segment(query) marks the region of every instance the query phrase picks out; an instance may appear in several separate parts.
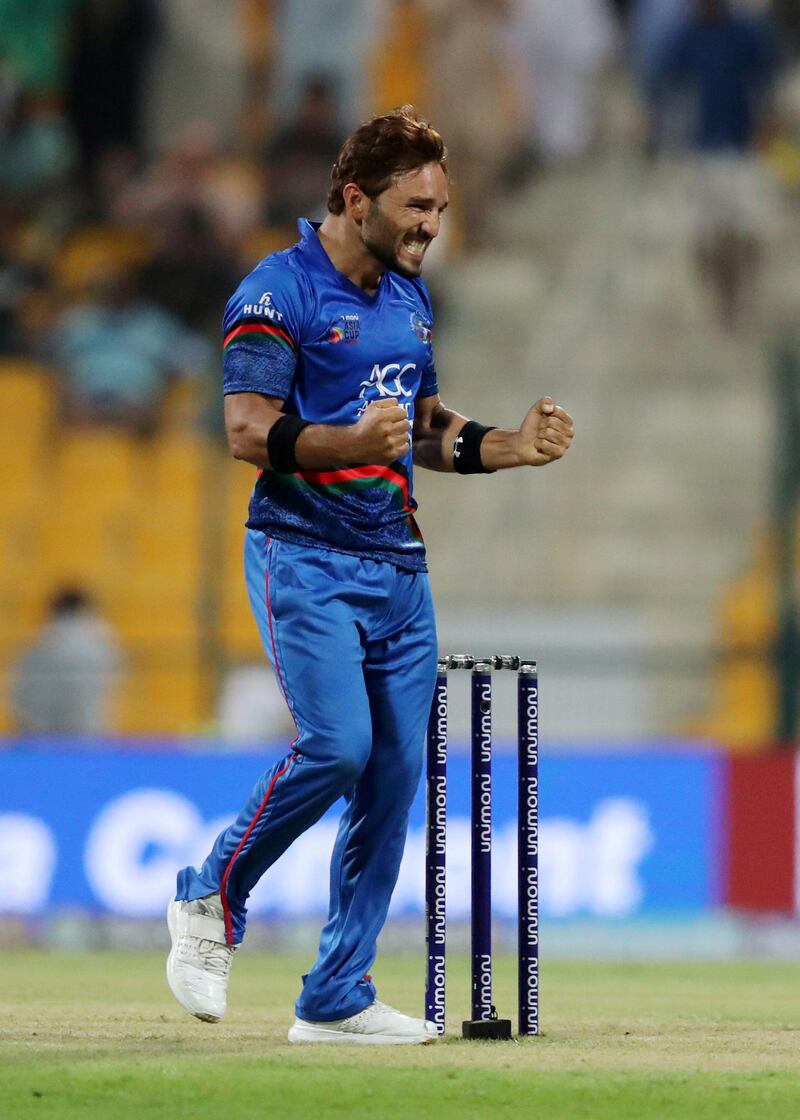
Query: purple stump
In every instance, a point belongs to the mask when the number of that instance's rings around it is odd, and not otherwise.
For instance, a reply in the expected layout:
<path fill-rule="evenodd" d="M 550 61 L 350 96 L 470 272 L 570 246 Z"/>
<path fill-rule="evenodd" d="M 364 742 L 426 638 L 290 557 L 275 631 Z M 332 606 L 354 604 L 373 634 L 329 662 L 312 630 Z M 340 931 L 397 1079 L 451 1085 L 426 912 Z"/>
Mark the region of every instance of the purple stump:
<path fill-rule="evenodd" d="M 472 672 L 471 803 L 472 908 L 471 923 L 471 938 L 472 1020 L 463 1022 L 463 1035 L 468 1038 L 511 1038 L 511 1020 L 498 1020 L 492 994 L 491 866 L 492 856 L 492 704 L 491 661 L 478 659 Z"/>
<path fill-rule="evenodd" d="M 448 693 L 446 663 L 440 660 L 427 734 L 426 833 L 426 868 L 425 891 L 427 971 L 425 1002 L 425 1019 L 435 1023 L 440 1034 L 444 1034 L 446 1007 L 446 843 Z"/>
<path fill-rule="evenodd" d="M 518 679 L 518 924 L 519 1006 L 519 1035 L 535 1035 L 539 1033 L 539 943 L 538 828 L 539 793 L 538 766 L 538 678 L 536 662 L 524 662 L 520 665 Z"/>

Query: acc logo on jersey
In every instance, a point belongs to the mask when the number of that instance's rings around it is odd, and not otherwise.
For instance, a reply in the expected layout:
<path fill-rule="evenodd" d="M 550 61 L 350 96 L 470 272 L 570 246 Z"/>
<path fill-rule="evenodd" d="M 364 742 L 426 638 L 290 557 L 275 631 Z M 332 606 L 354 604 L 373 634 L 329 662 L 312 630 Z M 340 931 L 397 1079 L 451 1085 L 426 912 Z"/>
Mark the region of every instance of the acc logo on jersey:
<path fill-rule="evenodd" d="M 245 304 L 240 314 L 248 316 L 260 316 L 274 322 L 283 322 L 283 314 L 273 305 L 271 292 L 264 292 L 261 296 L 257 304 Z"/>
<path fill-rule="evenodd" d="M 418 338 L 424 343 L 431 344 L 433 335 L 432 324 L 429 320 L 425 319 L 421 314 L 415 311 L 411 313 L 410 319 L 411 327 Z"/>
<path fill-rule="evenodd" d="M 408 398 L 413 396 L 412 390 L 406 390 L 402 384 L 402 377 L 416 369 L 416 363 L 408 363 L 402 366 L 398 363 L 391 363 L 383 367 L 375 364 L 367 380 L 361 382 L 362 387 L 359 397 L 364 398 L 370 388 L 375 388 L 379 398 L 389 397 Z"/>
<path fill-rule="evenodd" d="M 358 341 L 360 333 L 360 322 L 358 314 L 345 314 L 336 319 L 331 326 L 326 340 L 331 343 L 338 343 L 343 341 L 350 344 Z"/>

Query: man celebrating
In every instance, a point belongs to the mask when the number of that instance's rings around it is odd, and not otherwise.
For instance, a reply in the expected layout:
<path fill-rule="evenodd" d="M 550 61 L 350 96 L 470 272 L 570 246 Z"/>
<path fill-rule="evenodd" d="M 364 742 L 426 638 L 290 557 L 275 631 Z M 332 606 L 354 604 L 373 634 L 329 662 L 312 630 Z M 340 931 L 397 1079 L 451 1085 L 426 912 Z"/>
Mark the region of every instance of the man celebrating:
<path fill-rule="evenodd" d="M 436 1026 L 379 1003 L 369 972 L 399 870 L 411 804 L 421 775 L 424 735 L 435 682 L 437 646 L 424 545 L 414 517 L 412 465 L 467 474 L 547 464 L 563 456 L 574 436 L 570 417 L 545 396 L 530 409 L 518 431 L 489 428 L 447 409 L 438 396 L 433 354 L 431 305 L 419 271 L 448 203 L 447 155 L 441 137 L 408 106 L 364 124 L 346 141 L 333 168 L 327 216 L 319 227 L 300 221 L 301 242 L 262 261 L 240 286 L 227 307 L 224 323 L 225 423 L 232 454 L 260 468 L 250 507 L 245 553 L 246 580 L 259 631 L 298 730 L 287 756 L 262 776 L 237 820 L 220 834 L 202 868 L 183 868 L 167 915 L 173 943 L 166 971 L 178 1002 L 198 1018 L 217 1022 L 224 1013 L 232 953 L 244 936 L 247 897 L 266 869 L 341 796 L 346 801 L 332 858 L 330 907 L 316 962 L 304 980 L 290 1042 L 421 1043 L 436 1038 Z"/>

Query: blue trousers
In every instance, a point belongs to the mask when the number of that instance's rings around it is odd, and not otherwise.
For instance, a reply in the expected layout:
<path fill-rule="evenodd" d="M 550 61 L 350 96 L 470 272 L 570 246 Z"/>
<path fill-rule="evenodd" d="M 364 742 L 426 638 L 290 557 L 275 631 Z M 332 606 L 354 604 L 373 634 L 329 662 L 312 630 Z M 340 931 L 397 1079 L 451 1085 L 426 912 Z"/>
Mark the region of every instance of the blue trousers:
<path fill-rule="evenodd" d="M 245 571 L 251 603 L 264 645 L 299 732 L 286 757 L 262 775 L 237 820 L 220 834 L 202 868 L 185 867 L 178 875 L 177 899 L 191 900 L 220 891 L 229 943 L 240 943 L 245 931 L 247 899 L 255 884 L 280 855 L 340 797 L 346 800 L 331 861 L 329 911 L 316 962 L 307 976 L 295 1009 L 300 1018 L 326 1022 L 356 1014 L 375 999 L 375 989 L 368 975 L 399 871 L 407 831 L 408 815 L 420 778 L 426 725 L 435 682 L 437 650 L 433 609 L 427 576 L 384 563 L 281 542 L 249 529 L 245 549 Z"/>

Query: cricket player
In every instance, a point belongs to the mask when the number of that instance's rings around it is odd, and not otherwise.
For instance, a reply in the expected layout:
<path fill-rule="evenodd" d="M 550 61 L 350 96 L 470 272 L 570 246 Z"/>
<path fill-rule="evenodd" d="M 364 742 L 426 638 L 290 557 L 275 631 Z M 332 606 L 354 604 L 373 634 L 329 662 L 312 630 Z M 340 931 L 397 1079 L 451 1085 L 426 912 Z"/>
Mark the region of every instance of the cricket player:
<path fill-rule="evenodd" d="M 292 1043 L 420 1044 L 437 1038 L 435 1024 L 406 1015 L 378 1001 L 370 971 L 401 863 L 409 812 L 421 774 L 425 730 L 436 677 L 437 643 L 423 540 L 414 517 L 413 466 L 466 475 L 522 466 L 544 466 L 563 457 L 573 438 L 572 419 L 547 396 L 532 406 L 516 431 L 488 427 L 448 409 L 438 396 L 430 299 L 419 272 L 448 205 L 448 164 L 442 137 L 408 106 L 361 125 L 346 141 L 333 168 L 327 215 L 320 226 L 301 219 L 299 243 L 260 262 L 233 295 L 224 316 L 224 383 L 226 428 L 232 455 L 259 468 L 247 523 L 245 572 L 253 613 L 298 732 L 286 756 L 261 777 L 237 819 L 219 835 L 202 867 L 181 869 L 167 917 L 173 944 L 166 969 L 171 990 L 186 1010 L 207 1022 L 222 1019 L 233 953 L 245 934 L 247 897 L 266 870 L 341 797 L 345 804 L 331 863 L 329 912 L 315 964 L 304 978 L 288 1037 Z"/>

